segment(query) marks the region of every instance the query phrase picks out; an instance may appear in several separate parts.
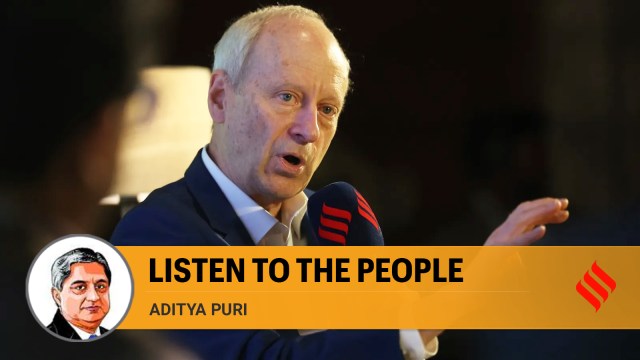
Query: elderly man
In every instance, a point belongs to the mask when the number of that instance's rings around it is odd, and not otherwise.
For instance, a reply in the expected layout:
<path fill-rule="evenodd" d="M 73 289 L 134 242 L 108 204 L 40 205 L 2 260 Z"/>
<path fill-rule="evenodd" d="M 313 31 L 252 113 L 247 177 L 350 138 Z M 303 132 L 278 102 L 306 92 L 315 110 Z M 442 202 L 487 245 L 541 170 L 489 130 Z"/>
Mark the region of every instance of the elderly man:
<path fill-rule="evenodd" d="M 214 123 L 214 129 L 210 144 L 197 155 L 182 179 L 153 192 L 142 204 L 125 216 L 114 233 L 112 240 L 117 245 L 287 245 L 296 242 L 315 244 L 306 210 L 307 197 L 303 191 L 321 162 L 335 134 L 349 85 L 349 63 L 335 37 L 316 12 L 297 6 L 272 6 L 247 14 L 230 26 L 216 46 L 208 99 L 209 110 Z M 176 332 L 175 336 L 205 358 L 228 359 L 290 359 L 388 359 L 423 358 L 438 350 L 434 331 L 323 331 L 304 336 L 294 331 L 248 331 L 224 331 Z M 565 200 L 542 199 L 521 205 L 489 239 L 488 244 L 524 244 L 540 239 L 545 227 L 535 225 L 564 221 L 568 215 Z"/>
<path fill-rule="evenodd" d="M 62 337 L 73 340 L 86 340 L 95 338 L 109 331 L 99 325 L 110 310 L 109 288 L 111 281 L 111 273 L 108 263 L 102 254 L 87 248 L 77 248 L 62 255 L 55 261 L 51 268 L 52 284 L 51 294 L 58 308 L 52 322 L 46 328 Z"/>

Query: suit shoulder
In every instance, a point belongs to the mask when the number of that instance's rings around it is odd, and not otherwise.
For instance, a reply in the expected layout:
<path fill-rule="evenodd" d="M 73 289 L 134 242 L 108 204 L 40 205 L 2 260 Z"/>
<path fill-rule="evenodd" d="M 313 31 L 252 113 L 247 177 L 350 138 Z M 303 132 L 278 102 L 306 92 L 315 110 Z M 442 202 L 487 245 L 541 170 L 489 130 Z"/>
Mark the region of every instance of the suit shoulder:
<path fill-rule="evenodd" d="M 177 205 L 191 203 L 194 201 L 193 197 L 189 191 L 184 178 L 181 179 L 152 191 L 144 201 L 134 208 L 134 209 L 142 207 L 145 208 L 153 207 L 164 208 L 172 208 Z"/>
<path fill-rule="evenodd" d="M 57 326 L 53 323 L 55 322 L 51 322 L 46 328 L 52 332 L 57 334 L 58 332 Z"/>
<path fill-rule="evenodd" d="M 198 203 L 187 187 L 185 180 L 181 179 L 154 191 L 141 203 L 133 208 L 121 219 L 113 233 L 111 241 L 114 245 L 209 245 L 205 239 L 212 236 L 203 236 L 207 231 L 212 232 L 203 216 Z"/>

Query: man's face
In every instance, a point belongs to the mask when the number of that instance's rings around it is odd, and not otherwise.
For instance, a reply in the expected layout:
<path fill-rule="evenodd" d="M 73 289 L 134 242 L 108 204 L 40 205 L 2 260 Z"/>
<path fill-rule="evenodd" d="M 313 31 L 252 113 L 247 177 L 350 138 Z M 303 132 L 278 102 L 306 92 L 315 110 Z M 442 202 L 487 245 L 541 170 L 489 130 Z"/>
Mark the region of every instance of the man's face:
<path fill-rule="evenodd" d="M 224 119 L 219 140 L 223 143 L 223 156 L 216 158 L 218 164 L 231 180 L 262 206 L 280 202 L 295 195 L 304 189 L 322 160 L 336 131 L 338 119 L 348 87 L 348 63 L 334 37 L 319 21 L 310 19 L 297 20 L 285 19 L 276 19 L 266 25 L 247 58 L 239 84 L 226 89 L 224 103 Z"/>
<path fill-rule="evenodd" d="M 68 278 L 62 283 L 62 291 L 59 292 L 57 297 L 54 289 L 54 298 L 59 307 L 64 318 L 71 323 L 81 328 L 96 328 L 107 314 L 110 308 L 109 289 L 109 283 L 102 264 L 95 262 L 90 263 L 77 263 L 71 265 L 71 272 Z"/>

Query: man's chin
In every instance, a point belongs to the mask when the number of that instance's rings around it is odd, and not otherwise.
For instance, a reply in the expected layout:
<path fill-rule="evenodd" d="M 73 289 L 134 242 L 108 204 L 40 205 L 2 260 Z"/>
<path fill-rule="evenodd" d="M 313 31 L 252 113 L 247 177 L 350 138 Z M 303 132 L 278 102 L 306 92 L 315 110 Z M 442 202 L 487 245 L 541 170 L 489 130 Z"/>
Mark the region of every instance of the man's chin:
<path fill-rule="evenodd" d="M 100 322 L 106 317 L 106 313 L 102 312 L 98 313 L 96 313 L 86 314 L 81 320 L 88 323 L 93 323 Z"/>
<path fill-rule="evenodd" d="M 273 193 L 278 199 L 282 199 L 282 201 L 286 201 L 286 200 L 294 197 L 304 190 L 304 186 L 298 183 L 296 184 L 291 184 L 291 186 L 286 187 L 282 187 L 274 189 Z"/>
<path fill-rule="evenodd" d="M 271 183 L 266 187 L 273 198 L 278 199 L 285 200 L 291 198 L 295 196 L 304 190 L 308 182 L 307 178 L 298 177 L 294 178 L 279 177 L 270 182 Z"/>
<path fill-rule="evenodd" d="M 82 319 L 82 321 L 86 324 L 97 327 L 101 324 L 104 318 L 104 316 L 100 317 L 93 318 L 95 317 L 90 317 Z"/>

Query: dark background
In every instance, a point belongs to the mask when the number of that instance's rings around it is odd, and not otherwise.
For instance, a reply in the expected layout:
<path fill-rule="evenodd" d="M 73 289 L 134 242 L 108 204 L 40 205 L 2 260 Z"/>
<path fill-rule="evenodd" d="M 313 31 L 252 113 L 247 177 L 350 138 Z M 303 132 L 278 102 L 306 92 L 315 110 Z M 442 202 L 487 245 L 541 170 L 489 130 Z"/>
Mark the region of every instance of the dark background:
<path fill-rule="evenodd" d="M 638 245 L 639 226 L 640 134 L 640 24 L 640 2 L 616 0 L 430 1 L 401 0 L 378 2 L 324 0 L 294 2 L 321 12 L 351 59 L 353 87 L 333 145 L 310 186 L 315 189 L 337 180 L 349 181 L 363 193 L 379 217 L 388 245 L 479 245 L 519 202 L 542 196 L 569 197 L 572 218 L 563 226 L 551 226 L 543 244 L 578 245 Z M 640 358 L 637 332 L 568 331 L 538 332 L 448 331 L 441 338 L 440 359 L 602 358 L 611 359 Z M 233 19 L 270 1 L 175 1 L 175 29 L 166 39 L 168 65 L 211 65 L 213 45 Z"/>
<path fill-rule="evenodd" d="M 555 1 L 422 1 L 400 0 L 381 3 L 327 0 L 291 2 L 307 6 L 321 13 L 344 47 L 352 66 L 353 92 L 349 95 L 334 143 L 311 185 L 315 189 L 337 180 L 348 181 L 360 189 L 378 215 L 388 244 L 480 244 L 519 202 L 541 196 L 569 197 L 572 217 L 567 226 L 615 212 L 625 214 L 632 211 L 640 190 L 639 129 L 640 27 L 636 21 L 640 11 L 640 2 L 615 0 Z M 175 27 L 166 39 L 167 65 L 211 65 L 213 45 L 232 21 L 248 11 L 274 3 L 267 1 L 189 1 L 175 1 Z M 550 237 L 561 230 L 551 227 Z"/>

